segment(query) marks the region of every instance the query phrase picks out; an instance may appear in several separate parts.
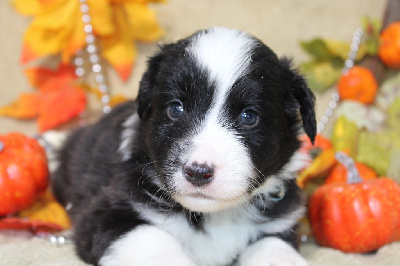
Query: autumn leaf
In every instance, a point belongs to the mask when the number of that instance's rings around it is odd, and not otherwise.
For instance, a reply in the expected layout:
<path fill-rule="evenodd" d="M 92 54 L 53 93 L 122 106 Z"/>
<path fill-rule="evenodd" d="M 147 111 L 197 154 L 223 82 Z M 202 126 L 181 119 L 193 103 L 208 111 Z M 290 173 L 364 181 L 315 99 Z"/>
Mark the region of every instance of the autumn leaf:
<path fill-rule="evenodd" d="M 300 65 L 301 72 L 306 76 L 309 87 L 314 91 L 321 92 L 334 85 L 341 76 L 341 71 L 342 67 L 341 65 L 337 66 L 328 61 L 316 62 L 307 62 Z"/>
<path fill-rule="evenodd" d="M 126 96 L 119 94 L 115 95 L 113 95 L 110 99 L 109 103 L 111 107 L 115 107 L 117 105 L 127 101 L 128 99 Z M 102 100 L 101 99 L 104 95 L 100 90 L 99 88 L 96 88 L 88 86 L 83 86 L 83 89 L 88 92 L 94 94 L 98 100 Z"/>
<path fill-rule="evenodd" d="M 11 117 L 19 119 L 32 119 L 36 118 L 39 114 L 40 98 L 38 94 L 34 93 L 22 93 L 17 100 L 5 106 L 0 108 L 0 115 L 3 116 Z"/>
<path fill-rule="evenodd" d="M 31 221 L 27 219 L 23 218 L 13 217 L 7 217 L 5 218 L 1 218 L 0 221 L 0 230 L 8 229 L 11 230 L 29 230 L 36 234 L 51 233 L 57 232 L 63 230 L 63 228 L 59 225 L 53 223 L 36 221 Z"/>
<path fill-rule="evenodd" d="M 163 29 L 158 24 L 155 13 L 149 6 L 150 2 L 159 3 L 164 1 L 155 0 L 153 1 L 137 0 L 87 0 L 94 34 L 102 45 L 101 55 L 113 66 L 123 81 L 127 80 L 131 73 L 137 53 L 134 41 L 154 41 L 160 38 L 164 33 Z M 79 1 L 75 0 L 13 0 L 13 7 L 22 14 L 34 16 L 34 19 L 26 31 L 21 56 L 21 63 L 25 63 L 43 56 L 61 54 L 62 63 L 68 63 L 78 50 L 82 49 L 86 44 L 84 29 Z"/>
<path fill-rule="evenodd" d="M 333 40 L 328 40 L 317 38 L 310 41 L 306 41 L 300 42 L 301 48 L 311 56 L 311 60 L 300 65 L 300 70 L 306 77 L 311 89 L 315 91 L 322 92 L 331 87 L 336 83 L 340 76 L 344 63 L 348 56 L 350 49 L 350 43 Z M 364 47 L 360 47 L 359 51 L 358 51 L 356 60 L 359 60 L 365 56 L 366 50 Z"/>
<path fill-rule="evenodd" d="M 29 82 L 33 87 L 38 88 L 36 92 L 21 94 L 17 100 L 5 106 L 0 108 L 0 115 L 21 119 L 30 119 L 37 118 L 39 129 L 42 132 L 60 125 L 79 115 L 86 107 L 86 96 L 84 90 L 77 83 L 77 78 L 73 66 L 62 64 L 55 70 L 44 68 L 34 68 L 26 69 L 25 72 Z"/>
<path fill-rule="evenodd" d="M 49 189 L 44 194 L 37 199 L 35 203 L 28 208 L 20 212 L 18 216 L 22 218 L 27 218 L 31 221 L 37 221 L 57 224 L 63 228 L 63 229 L 67 229 L 71 227 L 71 223 L 67 214 L 63 206 L 60 205 L 55 199 Z"/>
<path fill-rule="evenodd" d="M 80 114 L 84 110 L 86 106 L 86 96 L 83 90 L 76 86 L 69 86 L 64 88 L 56 90 L 51 92 L 43 93 L 42 96 L 38 119 L 39 131 L 43 132 L 50 129 L 60 125 L 66 122 Z"/>
<path fill-rule="evenodd" d="M 43 92 L 53 90 L 71 83 L 72 82 L 76 82 L 77 78 L 78 78 L 75 73 L 75 68 L 68 64 L 60 64 L 56 70 L 51 69 L 42 67 L 38 67 L 25 69 L 25 74 L 31 86 L 38 89 Z"/>

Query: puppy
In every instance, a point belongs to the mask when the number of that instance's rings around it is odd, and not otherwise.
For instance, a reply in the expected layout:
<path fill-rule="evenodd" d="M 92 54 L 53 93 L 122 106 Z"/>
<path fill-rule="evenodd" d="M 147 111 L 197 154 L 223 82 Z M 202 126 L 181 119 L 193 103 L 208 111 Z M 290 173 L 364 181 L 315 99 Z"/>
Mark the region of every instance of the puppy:
<path fill-rule="evenodd" d="M 297 252 L 296 222 L 304 213 L 302 195 L 295 181 L 296 172 L 303 167 L 307 159 L 299 150 L 298 135 L 304 131 L 313 142 L 316 132 L 313 95 L 308 88 L 304 79 L 292 69 L 289 60 L 279 58 L 259 40 L 240 31 L 222 28 L 213 28 L 199 32 L 178 42 L 161 46 L 159 50 L 148 62 L 148 68 L 142 78 L 137 102 L 127 102 L 117 107 L 97 123 L 77 130 L 69 137 L 60 153 L 60 165 L 54 175 L 53 189 L 58 200 L 67 207 L 74 225 L 74 239 L 79 256 L 88 263 L 106 265 L 306 265 L 305 261 Z"/>

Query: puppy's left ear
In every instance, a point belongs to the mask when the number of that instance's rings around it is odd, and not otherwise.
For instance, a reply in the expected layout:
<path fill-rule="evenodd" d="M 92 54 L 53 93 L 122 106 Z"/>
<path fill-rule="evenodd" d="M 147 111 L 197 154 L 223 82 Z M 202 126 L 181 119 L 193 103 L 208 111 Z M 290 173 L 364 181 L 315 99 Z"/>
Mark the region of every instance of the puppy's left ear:
<path fill-rule="evenodd" d="M 293 100 L 295 101 L 296 109 L 299 108 L 304 130 L 310 139 L 312 143 L 314 143 L 316 132 L 315 105 L 315 97 L 311 90 L 309 89 L 304 77 L 300 75 L 297 71 L 292 68 L 292 64 L 290 59 L 284 58 L 280 60 L 284 66 L 289 72 L 289 79 L 291 84 L 290 89 L 289 109 L 293 109 Z"/>

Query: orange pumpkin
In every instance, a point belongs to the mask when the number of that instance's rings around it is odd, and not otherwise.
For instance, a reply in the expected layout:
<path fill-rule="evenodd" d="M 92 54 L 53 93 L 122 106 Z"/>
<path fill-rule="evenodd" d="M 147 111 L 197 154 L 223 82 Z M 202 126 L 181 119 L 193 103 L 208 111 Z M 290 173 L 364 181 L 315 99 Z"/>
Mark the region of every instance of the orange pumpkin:
<path fill-rule="evenodd" d="M 325 184 L 338 183 L 346 183 L 347 181 L 347 171 L 346 167 L 342 164 L 336 164 L 333 168 L 328 176 L 325 181 Z M 377 174 L 370 168 L 366 165 L 362 163 L 356 162 L 355 165 L 360 175 L 360 177 L 364 180 L 375 179 L 377 178 Z"/>
<path fill-rule="evenodd" d="M 354 66 L 341 76 L 338 82 L 337 87 L 339 95 L 342 100 L 352 100 L 360 102 L 366 104 L 370 104 L 374 102 L 378 87 L 377 82 L 372 72 L 368 69 L 364 67 L 358 66 Z"/>
<path fill-rule="evenodd" d="M 338 183 L 326 184 L 318 188 L 311 197 L 308 205 L 310 223 L 312 231 L 317 241 L 322 245 L 338 249 L 345 252 L 368 252 L 376 250 L 382 246 L 389 243 L 400 240 L 400 187 L 394 180 L 387 178 L 372 179 L 363 181 L 359 176 L 351 158 L 341 153 L 337 157 L 340 162 L 345 164 L 348 169 L 348 183 Z"/>
<path fill-rule="evenodd" d="M 47 178 L 48 174 L 47 160 L 44 149 L 39 145 L 35 139 L 30 138 L 18 133 L 11 133 L 6 135 L 0 135 L 0 216 L 14 213 L 27 207 L 35 200 L 38 194 L 46 190 L 48 182 Z"/>
<path fill-rule="evenodd" d="M 380 36 L 380 45 L 378 51 L 379 58 L 383 61 L 383 63 L 389 67 L 396 68 L 400 68 L 400 22 L 398 21 L 392 23 L 387 27 L 383 31 Z"/>

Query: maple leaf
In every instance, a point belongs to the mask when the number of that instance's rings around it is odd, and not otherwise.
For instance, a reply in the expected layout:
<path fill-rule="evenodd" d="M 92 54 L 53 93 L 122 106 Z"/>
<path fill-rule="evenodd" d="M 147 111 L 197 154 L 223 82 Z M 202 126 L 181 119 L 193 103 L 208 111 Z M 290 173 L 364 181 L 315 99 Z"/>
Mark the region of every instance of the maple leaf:
<path fill-rule="evenodd" d="M 79 115 L 86 107 L 86 96 L 84 91 L 77 83 L 77 78 L 71 65 L 60 64 L 58 69 L 54 70 L 43 68 L 33 68 L 25 70 L 29 81 L 32 86 L 37 88 L 36 92 L 21 94 L 18 99 L 10 104 L 0 108 L 0 115 L 21 119 L 29 119 L 38 118 L 39 131 L 42 132 L 60 125 Z"/>
<path fill-rule="evenodd" d="M 40 105 L 38 121 L 39 131 L 43 132 L 50 129 L 60 125 L 66 122 L 80 114 L 84 110 L 86 106 L 86 96 L 83 90 L 76 86 L 65 86 L 67 87 L 50 92 L 42 93 L 41 105 Z"/>
<path fill-rule="evenodd" d="M 155 41 L 165 33 L 159 25 L 156 18 L 155 12 L 148 7 L 149 2 L 160 3 L 165 1 L 155 0 L 151 1 L 145 0 L 87 0 L 94 34 L 99 40 L 102 45 L 101 55 L 112 65 L 124 82 L 129 78 L 137 53 L 134 41 Z M 40 57 L 55 54 L 61 54 L 62 63 L 69 63 L 73 55 L 86 45 L 84 27 L 79 0 L 14 0 L 13 5 L 18 12 L 25 15 L 34 16 L 34 20 L 27 29 L 25 33 L 21 57 L 22 64 Z"/>

